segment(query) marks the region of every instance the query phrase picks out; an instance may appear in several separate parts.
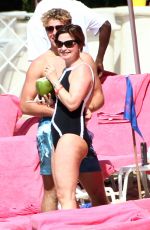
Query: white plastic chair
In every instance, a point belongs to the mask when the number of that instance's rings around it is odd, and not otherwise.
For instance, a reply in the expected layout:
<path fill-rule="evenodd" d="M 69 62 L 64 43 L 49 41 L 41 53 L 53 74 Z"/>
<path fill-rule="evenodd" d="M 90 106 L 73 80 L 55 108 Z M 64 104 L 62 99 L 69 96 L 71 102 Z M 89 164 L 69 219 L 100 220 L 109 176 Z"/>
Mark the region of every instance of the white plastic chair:
<path fill-rule="evenodd" d="M 119 193 L 119 197 L 120 201 L 126 201 L 127 199 L 127 191 L 129 176 L 131 172 L 136 172 L 136 165 L 126 165 L 128 166 L 124 166 L 120 168 L 118 175 L 118 179 Z M 150 197 L 147 181 L 146 174 L 145 172 L 148 171 L 150 171 L 150 164 L 142 166 L 143 165 L 139 164 L 139 169 L 141 176 L 141 181 L 143 185 L 145 192 L 145 197 Z M 124 181 L 123 179 L 124 176 Z"/>

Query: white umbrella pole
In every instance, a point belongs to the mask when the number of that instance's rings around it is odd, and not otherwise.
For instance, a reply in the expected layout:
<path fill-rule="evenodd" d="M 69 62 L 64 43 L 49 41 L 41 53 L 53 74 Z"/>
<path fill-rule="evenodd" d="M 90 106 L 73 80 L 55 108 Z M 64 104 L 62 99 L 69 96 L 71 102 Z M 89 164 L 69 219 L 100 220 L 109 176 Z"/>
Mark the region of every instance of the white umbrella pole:
<path fill-rule="evenodd" d="M 129 17 L 130 21 L 131 33 L 132 37 L 133 49 L 134 54 L 135 68 L 136 74 L 140 74 L 141 72 L 139 59 L 139 55 L 137 41 L 136 29 L 135 24 L 135 19 L 134 15 L 133 4 L 132 0 L 128 0 Z"/>

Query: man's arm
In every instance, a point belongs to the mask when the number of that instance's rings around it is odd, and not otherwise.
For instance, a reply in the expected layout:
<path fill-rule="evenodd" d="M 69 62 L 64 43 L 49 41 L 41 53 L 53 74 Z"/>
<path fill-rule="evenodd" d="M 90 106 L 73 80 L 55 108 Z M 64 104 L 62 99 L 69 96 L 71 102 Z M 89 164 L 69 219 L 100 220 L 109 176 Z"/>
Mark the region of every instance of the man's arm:
<path fill-rule="evenodd" d="M 102 73 L 104 69 L 103 66 L 103 61 L 106 50 L 110 39 L 111 31 L 111 23 L 110 25 L 109 21 L 105 21 L 105 23 L 100 27 L 99 32 L 99 46 L 97 55 L 96 59 L 95 63 L 96 61 L 98 75 L 101 76 Z"/>
<path fill-rule="evenodd" d="M 32 62 L 27 73 L 24 85 L 22 90 L 20 102 L 20 105 L 23 113 L 26 114 L 41 117 L 48 116 L 52 116 L 53 112 L 53 108 L 49 107 L 45 104 L 36 103 L 35 101 L 34 101 L 37 95 L 36 86 L 36 80 L 42 76 L 42 72 L 39 70 L 43 69 L 40 67 L 40 63 L 35 61 L 35 62 L 36 63 Z"/>
<path fill-rule="evenodd" d="M 103 106 L 104 102 L 104 97 L 101 84 L 98 75 L 96 75 L 95 78 L 95 84 L 93 94 L 92 99 L 88 107 L 90 110 L 91 111 L 93 112 L 97 110 Z"/>

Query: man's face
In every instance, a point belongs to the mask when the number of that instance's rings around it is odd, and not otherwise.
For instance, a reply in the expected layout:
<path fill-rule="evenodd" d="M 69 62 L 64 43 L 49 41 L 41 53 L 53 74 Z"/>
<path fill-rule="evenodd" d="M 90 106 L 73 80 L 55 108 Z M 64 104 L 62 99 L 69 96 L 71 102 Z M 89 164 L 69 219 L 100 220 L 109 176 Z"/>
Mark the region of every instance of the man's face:
<path fill-rule="evenodd" d="M 58 30 L 59 29 L 64 25 L 64 23 L 58 20 L 52 19 L 50 19 L 46 27 L 45 28 L 49 39 L 51 43 L 51 46 L 56 46 L 55 43 L 55 37 L 56 33 Z"/>

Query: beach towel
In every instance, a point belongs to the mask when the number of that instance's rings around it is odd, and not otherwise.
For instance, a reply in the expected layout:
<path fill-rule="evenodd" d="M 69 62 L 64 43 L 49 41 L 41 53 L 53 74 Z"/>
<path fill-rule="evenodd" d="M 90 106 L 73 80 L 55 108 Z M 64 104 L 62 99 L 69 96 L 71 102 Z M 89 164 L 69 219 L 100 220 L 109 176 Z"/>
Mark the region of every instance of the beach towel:
<path fill-rule="evenodd" d="M 0 221 L 2 217 L 3 218 L 15 216 L 20 215 L 24 215 L 36 213 L 40 212 L 40 209 L 43 192 L 43 186 L 42 179 L 40 175 L 39 164 L 39 158 L 36 146 L 36 138 L 31 136 L 23 135 L 24 136 L 4 137 L 0 137 Z"/>
<path fill-rule="evenodd" d="M 97 114 L 98 118 L 98 123 L 110 123 L 123 122 L 127 122 L 123 117 L 125 101 L 126 91 L 126 80 L 124 75 L 115 75 L 117 76 L 112 76 L 108 77 L 106 81 L 103 83 L 102 87 L 104 94 L 105 102 L 103 107 L 99 110 Z M 136 114 L 138 118 L 138 116 L 141 110 L 146 91 L 150 82 L 150 75 L 148 74 L 145 74 L 141 75 L 129 75 L 129 77 L 131 81 L 133 89 L 133 93 L 135 105 Z"/>

